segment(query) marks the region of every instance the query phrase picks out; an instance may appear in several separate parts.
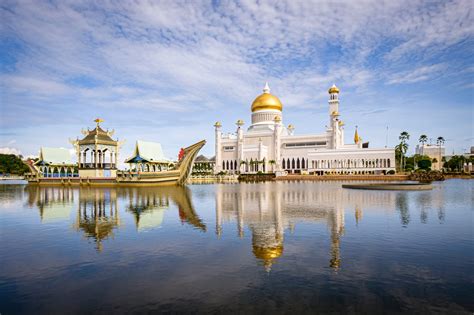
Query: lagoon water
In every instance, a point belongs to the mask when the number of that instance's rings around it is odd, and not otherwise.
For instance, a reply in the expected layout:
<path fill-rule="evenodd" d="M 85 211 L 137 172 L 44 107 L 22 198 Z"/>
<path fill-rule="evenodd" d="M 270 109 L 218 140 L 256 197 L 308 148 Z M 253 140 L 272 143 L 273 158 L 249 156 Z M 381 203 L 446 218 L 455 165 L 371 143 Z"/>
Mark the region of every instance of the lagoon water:
<path fill-rule="evenodd" d="M 363 191 L 341 189 L 341 182 L 273 182 L 254 184 L 220 184 L 154 188 L 84 188 L 40 187 L 21 185 L 0 185 L 0 314 L 193 312 L 198 313 L 382 313 L 472 313 L 474 309 L 474 240 L 473 236 L 474 180 L 449 180 L 434 184 L 433 191 Z"/>

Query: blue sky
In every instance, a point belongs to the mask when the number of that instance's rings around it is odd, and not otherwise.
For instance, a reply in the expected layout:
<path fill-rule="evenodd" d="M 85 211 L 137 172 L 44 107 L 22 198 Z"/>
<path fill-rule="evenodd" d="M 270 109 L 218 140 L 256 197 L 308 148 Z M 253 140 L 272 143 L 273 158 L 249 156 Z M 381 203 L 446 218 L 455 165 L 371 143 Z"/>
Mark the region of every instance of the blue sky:
<path fill-rule="evenodd" d="M 115 136 L 127 140 L 121 156 L 128 157 L 137 139 L 161 142 L 168 157 L 176 157 L 179 148 L 202 139 L 210 141 L 202 153 L 213 156 L 214 131 L 212 125 L 219 119 L 225 132 L 234 132 L 236 119 L 250 120 L 250 105 L 267 80 L 284 105 L 283 122 L 295 124 L 297 134 L 322 133 L 327 123 L 327 88 L 335 82 L 341 90 L 340 118 L 346 123 L 346 142 L 351 142 L 356 124 L 362 138 L 373 147 L 385 146 L 388 125 L 388 145 L 395 146 L 400 131 L 409 131 L 412 152 L 420 134 L 426 134 L 430 138 L 445 137 L 447 152 L 460 153 L 474 144 L 473 120 L 474 56 L 473 1 L 308 1 L 140 1 L 96 2 L 70 1 L 4 1 L 0 5 L 0 103 L 0 145 L 2 152 L 20 152 L 24 155 L 36 155 L 40 146 L 71 147 L 67 139 L 81 136 L 80 129 L 94 126 L 96 116 L 104 119 L 103 127 L 117 130 Z"/>

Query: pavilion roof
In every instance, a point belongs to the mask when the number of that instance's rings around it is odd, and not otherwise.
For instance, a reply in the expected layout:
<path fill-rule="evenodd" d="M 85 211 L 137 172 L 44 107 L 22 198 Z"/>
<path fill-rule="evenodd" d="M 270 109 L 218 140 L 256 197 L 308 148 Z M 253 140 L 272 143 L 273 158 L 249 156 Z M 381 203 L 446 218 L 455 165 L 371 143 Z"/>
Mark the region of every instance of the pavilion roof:
<path fill-rule="evenodd" d="M 95 143 L 96 139 L 98 143 L 109 144 L 116 144 L 117 142 L 110 137 L 111 133 L 102 129 L 98 124 L 95 129 L 89 130 L 88 129 L 86 136 L 81 140 L 79 140 L 79 144 L 91 144 Z"/>
<path fill-rule="evenodd" d="M 50 165 L 73 165 L 72 159 L 68 149 L 62 148 L 55 148 L 41 147 L 40 152 L 39 160 L 34 164 L 42 164 L 42 163 Z"/>
<path fill-rule="evenodd" d="M 138 159 L 138 160 L 142 160 L 151 163 L 169 163 L 172 161 L 165 157 L 160 143 L 155 142 L 151 142 L 138 140 L 135 147 L 133 156 L 127 159 L 124 163 L 131 163 Z"/>
<path fill-rule="evenodd" d="M 203 155 L 198 155 L 200 156 L 196 157 L 195 162 L 209 162 L 210 160 L 210 159 Z"/>

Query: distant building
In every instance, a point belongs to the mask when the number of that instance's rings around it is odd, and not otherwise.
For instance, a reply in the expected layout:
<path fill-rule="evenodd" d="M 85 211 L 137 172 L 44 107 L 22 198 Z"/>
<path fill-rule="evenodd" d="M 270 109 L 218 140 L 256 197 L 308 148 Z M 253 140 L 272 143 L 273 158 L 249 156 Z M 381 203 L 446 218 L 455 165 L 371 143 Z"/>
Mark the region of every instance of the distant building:
<path fill-rule="evenodd" d="M 62 148 L 55 148 L 41 147 L 38 160 L 34 163 L 34 167 L 36 168 L 43 177 L 58 177 L 77 176 L 75 169 L 76 163 L 73 163 L 70 155 L 69 150 Z"/>
<path fill-rule="evenodd" d="M 329 121 L 324 134 L 294 135 L 294 126 L 290 124 L 286 126 L 283 123 L 283 106 L 279 99 L 271 93 L 267 83 L 262 94 L 255 99 L 251 106 L 251 124 L 245 132 L 243 128 L 244 122 L 240 119 L 236 122 L 237 128 L 236 132 L 231 134 L 222 134 L 220 121 L 215 123 L 215 172 L 238 173 L 255 173 L 259 172 L 283 174 L 288 173 L 335 174 L 378 174 L 395 170 L 395 152 L 393 148 L 368 148 L 368 142 L 363 142 L 356 128 L 353 144 L 345 144 L 344 139 L 344 122 L 340 120 L 339 107 L 339 89 L 334 85 L 328 90 L 329 96 L 328 107 Z"/>
<path fill-rule="evenodd" d="M 208 158 L 203 155 L 199 155 L 195 160 L 194 162 L 193 169 L 192 171 L 193 175 L 208 175 L 213 174 L 214 169 L 215 165 L 215 157 L 209 158 Z"/>
<path fill-rule="evenodd" d="M 445 155 L 445 146 L 426 144 L 422 144 L 424 145 L 417 145 L 415 151 L 416 154 L 421 155 L 425 155 L 429 157 L 432 161 L 432 165 L 431 169 L 435 170 L 439 170 L 441 169 L 443 164 L 442 159 Z"/>

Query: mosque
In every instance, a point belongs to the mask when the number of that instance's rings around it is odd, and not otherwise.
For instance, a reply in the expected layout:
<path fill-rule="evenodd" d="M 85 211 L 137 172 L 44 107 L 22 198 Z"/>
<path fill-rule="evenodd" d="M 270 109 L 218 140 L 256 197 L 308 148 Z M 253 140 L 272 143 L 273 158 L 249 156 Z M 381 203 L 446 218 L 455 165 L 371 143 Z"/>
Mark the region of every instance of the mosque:
<path fill-rule="evenodd" d="M 215 122 L 215 173 L 224 172 L 228 174 L 245 173 L 275 173 L 279 176 L 289 174 L 313 174 L 317 175 L 334 174 L 385 174 L 390 171 L 395 171 L 395 152 L 393 148 L 369 148 L 369 142 L 363 142 L 356 128 L 354 138 L 354 143 L 348 144 L 344 143 L 344 122 L 340 119 L 339 108 L 339 89 L 334 85 L 328 89 L 329 97 L 328 105 L 329 123 L 325 133 L 321 134 L 301 135 L 294 135 L 294 125 L 283 125 L 283 106 L 278 98 L 270 93 L 270 89 L 267 82 L 262 93 L 251 104 L 251 125 L 244 131 L 244 121 L 239 119 L 236 123 L 237 129 L 234 133 L 224 134 L 221 130 L 222 126 L 220 122 Z"/>

